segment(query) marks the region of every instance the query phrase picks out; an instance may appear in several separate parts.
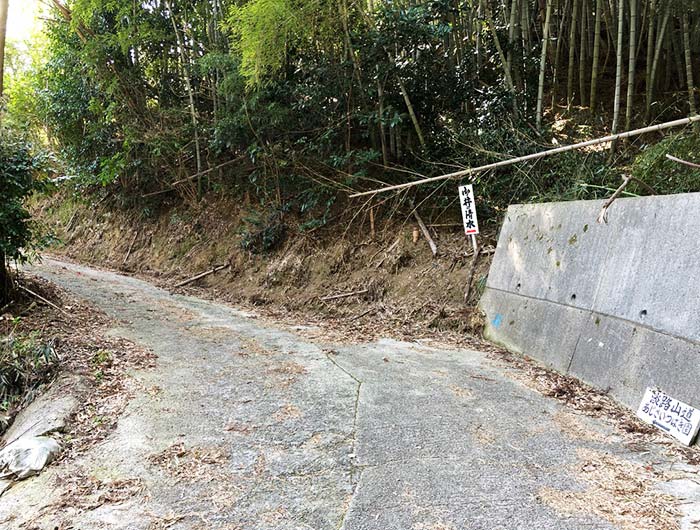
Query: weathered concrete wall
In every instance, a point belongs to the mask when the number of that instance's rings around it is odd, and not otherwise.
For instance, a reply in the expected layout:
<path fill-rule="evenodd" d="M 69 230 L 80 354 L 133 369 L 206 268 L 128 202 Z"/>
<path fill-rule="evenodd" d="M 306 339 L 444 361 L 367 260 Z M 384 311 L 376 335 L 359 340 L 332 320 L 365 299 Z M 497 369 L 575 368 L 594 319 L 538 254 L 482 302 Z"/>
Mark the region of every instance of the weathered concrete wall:
<path fill-rule="evenodd" d="M 595 223 L 603 201 L 590 201 L 510 206 L 505 220 L 481 305 L 487 316 L 487 338 L 606 390 L 627 405 L 636 408 L 647 386 L 658 386 L 675 397 L 700 407 L 700 207 L 700 193 L 656 197 L 618 199 L 609 210 L 609 225 Z"/>

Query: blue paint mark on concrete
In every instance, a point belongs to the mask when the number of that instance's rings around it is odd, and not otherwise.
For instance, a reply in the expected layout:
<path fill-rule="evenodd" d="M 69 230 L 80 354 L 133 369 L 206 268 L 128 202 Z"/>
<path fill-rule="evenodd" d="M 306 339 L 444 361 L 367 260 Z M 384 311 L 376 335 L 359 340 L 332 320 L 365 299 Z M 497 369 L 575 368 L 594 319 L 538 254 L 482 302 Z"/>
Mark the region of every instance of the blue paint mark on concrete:
<path fill-rule="evenodd" d="M 499 313 L 497 313 L 492 321 L 492 325 L 496 328 L 499 328 L 502 322 L 502 315 Z"/>

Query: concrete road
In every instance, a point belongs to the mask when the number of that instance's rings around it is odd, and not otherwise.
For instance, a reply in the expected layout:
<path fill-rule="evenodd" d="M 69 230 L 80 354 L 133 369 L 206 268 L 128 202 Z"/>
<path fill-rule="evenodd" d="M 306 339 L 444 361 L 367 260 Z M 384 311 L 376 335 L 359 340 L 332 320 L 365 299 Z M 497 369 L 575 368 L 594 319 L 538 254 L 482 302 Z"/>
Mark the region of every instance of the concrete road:
<path fill-rule="evenodd" d="M 654 445 L 636 453 L 609 421 L 581 416 L 524 385 L 517 371 L 474 351 L 437 349 L 423 344 L 384 340 L 364 344 L 338 345 L 305 339 L 292 328 L 222 305 L 190 297 L 174 296 L 141 280 L 49 260 L 33 270 L 95 304 L 122 324 L 112 332 L 152 349 L 158 356 L 157 367 L 132 373 L 136 392 L 109 438 L 74 462 L 65 462 L 11 489 L 0 500 L 1 528 L 220 529 L 408 530 L 499 529 L 559 530 L 653 528 L 678 520 L 688 529 L 693 523 L 690 479 L 699 477 L 697 468 L 678 464 Z M 79 472 L 103 483 L 137 480 L 144 486 L 134 494 L 76 507 L 57 504 L 66 478 Z M 617 484 L 607 485 L 606 479 L 622 481 L 622 495 Z M 660 492 L 675 487 L 678 498 Z M 663 519 L 664 508 L 674 516 Z"/>

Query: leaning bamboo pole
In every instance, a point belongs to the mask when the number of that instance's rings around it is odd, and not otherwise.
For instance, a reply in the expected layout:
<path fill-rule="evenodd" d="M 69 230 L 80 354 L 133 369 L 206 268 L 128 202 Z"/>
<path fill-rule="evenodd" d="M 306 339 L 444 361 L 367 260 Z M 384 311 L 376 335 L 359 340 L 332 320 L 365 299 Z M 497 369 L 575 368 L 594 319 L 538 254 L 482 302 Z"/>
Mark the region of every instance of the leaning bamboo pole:
<path fill-rule="evenodd" d="M 644 134 L 695 123 L 700 121 L 700 114 L 690 117 L 663 123 L 578 143 L 551 149 L 523 156 L 463 170 L 443 175 L 437 176 L 363 192 L 354 193 L 349 196 L 351 198 L 407 188 L 428 183 L 471 175 L 488 170 L 507 166 L 517 163 L 538 159 L 557 154 L 587 147 L 597 145 Z"/>

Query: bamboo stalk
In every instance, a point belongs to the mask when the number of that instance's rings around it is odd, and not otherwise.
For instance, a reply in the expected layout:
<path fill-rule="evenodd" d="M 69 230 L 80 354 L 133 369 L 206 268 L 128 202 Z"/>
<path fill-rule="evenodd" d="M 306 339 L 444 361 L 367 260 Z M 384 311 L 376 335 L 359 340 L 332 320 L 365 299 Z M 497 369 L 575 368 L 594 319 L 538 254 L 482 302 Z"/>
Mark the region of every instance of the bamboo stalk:
<path fill-rule="evenodd" d="M 672 161 L 688 166 L 693 168 L 700 169 L 700 164 L 698 164 L 681 159 L 676 157 L 669 154 L 666 154 L 666 158 Z"/>
<path fill-rule="evenodd" d="M 62 313 L 67 315 L 68 313 L 63 309 L 44 297 L 33 291 L 23 286 L 18 284 L 18 287 L 22 290 L 33 296 Z"/>
<path fill-rule="evenodd" d="M 629 42 L 628 76 L 625 118 L 625 129 L 629 130 L 632 121 L 634 89 L 636 62 L 637 30 L 637 0 L 630 0 L 630 19 L 629 23 L 630 27 Z"/>
<path fill-rule="evenodd" d="M 181 282 L 175 285 L 176 288 L 182 287 L 191 283 L 197 280 L 213 274 L 230 266 L 229 264 L 217 266 L 205 272 L 199 274 L 195 276 Z"/>
<path fill-rule="evenodd" d="M 5 54 L 6 32 L 9 4 L 8 0 L 0 0 L 0 97 L 2 97 L 4 89 L 4 60 Z"/>
<path fill-rule="evenodd" d="M 691 55 L 691 47 L 689 33 L 689 25 L 688 16 L 685 12 L 682 16 L 682 24 L 684 48 L 684 54 L 687 80 L 688 98 L 691 116 L 697 116 L 697 109 L 695 101 L 695 89 L 693 75 L 693 69 Z M 694 124 L 693 129 L 694 127 L 695 132 L 700 132 L 700 125 Z"/>
<path fill-rule="evenodd" d="M 170 17 L 175 35 L 179 51 L 180 60 L 182 64 L 182 71 L 188 96 L 190 116 L 192 120 L 196 155 L 197 172 L 201 174 L 202 168 L 200 142 L 198 132 L 198 119 L 195 104 L 193 90 L 189 68 L 186 62 L 185 47 L 176 23 L 173 10 L 169 2 L 166 1 L 165 5 L 170 13 Z M 198 193 L 201 194 L 201 179 L 198 184 Z M 186 26 L 186 23 L 182 26 Z"/>
<path fill-rule="evenodd" d="M 650 79 L 647 89 L 646 100 L 645 121 L 649 121 L 651 114 L 651 106 L 654 93 L 654 87 L 656 83 L 657 71 L 660 55 L 664 40 L 670 14 L 670 4 L 667 4 L 663 17 L 656 41 L 655 49 L 651 66 Z"/>
<path fill-rule="evenodd" d="M 585 90 L 586 90 L 587 70 L 587 61 L 586 61 L 588 53 L 587 49 L 589 25 L 588 26 L 589 11 L 588 0 L 582 0 L 581 3 L 579 45 L 578 75 L 579 81 L 579 100 L 582 107 L 586 105 L 587 100 Z"/>
<path fill-rule="evenodd" d="M 645 88 L 646 92 L 645 107 L 644 122 L 649 123 L 650 110 L 651 70 L 654 52 L 654 43 L 656 24 L 656 0 L 650 0 L 649 7 L 649 12 L 647 26 L 646 63 L 645 72 Z"/>
<path fill-rule="evenodd" d="M 610 142 L 621 139 L 695 123 L 700 121 L 700 115 L 690 117 L 607 136 L 566 146 L 551 149 L 519 157 L 447 174 L 418 180 L 368 191 L 351 194 L 351 198 L 407 188 L 432 182 L 461 177 L 488 170 L 507 166 L 517 163 L 543 158 L 552 155 Z"/>
<path fill-rule="evenodd" d="M 127 262 L 131 254 L 133 247 L 138 236 L 140 232 L 138 229 L 135 232 L 127 251 L 127 252 L 124 258 L 122 266 L 126 265 Z"/>
<path fill-rule="evenodd" d="M 493 41 L 499 56 L 504 73 L 507 87 L 511 92 L 515 94 L 515 88 L 510 70 L 508 66 L 507 59 L 502 47 L 497 33 L 490 6 L 487 1 L 484 5 L 486 18 L 492 35 Z"/>
<path fill-rule="evenodd" d="M 536 118 L 536 128 L 541 131 L 542 119 L 544 87 L 546 64 L 547 52 L 552 6 L 552 0 L 548 0 L 546 4 L 546 12 L 543 31 L 542 44 L 539 72 L 537 101 Z"/>
<path fill-rule="evenodd" d="M 600 51 L 602 15 L 603 7 L 602 0 L 596 0 L 596 6 L 594 32 L 594 42 L 592 64 L 591 72 L 590 93 L 589 107 L 591 114 L 595 112 L 597 101 L 597 87 Z"/>
<path fill-rule="evenodd" d="M 567 83 L 567 109 L 570 110 L 574 99 L 574 88 L 573 81 L 575 57 L 575 47 L 574 42 L 578 16 L 579 6 L 581 4 L 581 0 L 574 0 L 569 31 L 569 51 L 568 60 Z"/>
<path fill-rule="evenodd" d="M 623 54 L 622 50 L 623 44 L 624 14 L 624 0 L 619 0 L 618 9 L 617 41 L 616 58 L 616 70 L 614 100 L 613 121 L 611 131 L 614 135 L 617 131 L 619 120 L 622 76 L 622 66 Z M 611 146 L 611 154 L 615 149 L 615 141 Z"/>
<path fill-rule="evenodd" d="M 174 191 L 174 187 L 185 182 L 190 181 L 232 164 L 242 159 L 244 155 L 240 156 L 211 168 L 194 174 L 190 176 L 180 179 L 170 184 L 173 187 L 145 194 L 140 197 L 144 198 L 160 194 L 169 192 Z"/>
<path fill-rule="evenodd" d="M 419 226 L 422 233 L 429 245 L 432 253 L 434 257 L 437 256 L 437 247 L 429 232 L 429 231 L 422 219 L 416 211 L 414 211 L 414 216 Z"/>

